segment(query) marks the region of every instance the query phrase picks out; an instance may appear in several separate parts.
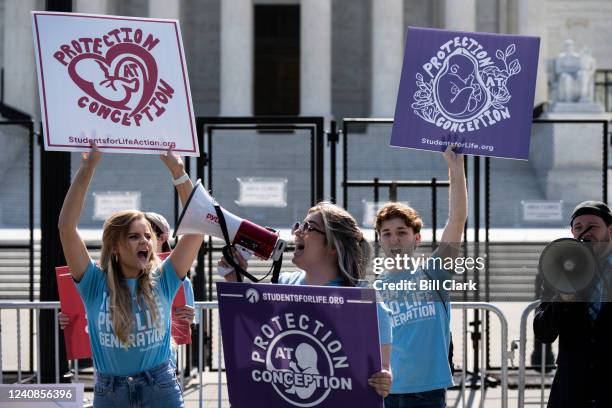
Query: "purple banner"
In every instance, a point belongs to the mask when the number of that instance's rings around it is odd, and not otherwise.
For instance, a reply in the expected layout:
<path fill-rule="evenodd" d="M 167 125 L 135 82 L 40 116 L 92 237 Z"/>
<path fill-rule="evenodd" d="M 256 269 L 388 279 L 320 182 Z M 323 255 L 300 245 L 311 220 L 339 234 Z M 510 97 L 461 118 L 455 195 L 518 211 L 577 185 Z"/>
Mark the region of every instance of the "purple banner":
<path fill-rule="evenodd" d="M 408 27 L 407 39 L 390 145 L 433 151 L 444 151 L 449 142 L 457 143 L 464 154 L 528 160 L 532 116 L 539 51 L 539 38 L 522 36 L 464 32 Z"/>
<path fill-rule="evenodd" d="M 367 383 L 367 379 L 381 369 L 375 294 L 374 289 L 333 287 L 234 283 L 218 282 L 217 289 L 229 398 L 232 408 L 317 407 L 336 407 L 353 406 L 383 408 L 383 400 Z"/>

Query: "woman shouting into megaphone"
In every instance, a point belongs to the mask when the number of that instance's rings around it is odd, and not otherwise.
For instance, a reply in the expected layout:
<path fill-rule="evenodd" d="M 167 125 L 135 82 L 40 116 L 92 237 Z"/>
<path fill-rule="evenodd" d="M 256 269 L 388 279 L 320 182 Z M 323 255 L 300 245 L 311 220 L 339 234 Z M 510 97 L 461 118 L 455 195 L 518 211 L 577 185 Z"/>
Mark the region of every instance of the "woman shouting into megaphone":
<path fill-rule="evenodd" d="M 93 262 L 77 227 L 89 185 L 102 154 L 92 144 L 92 151 L 82 154 L 82 161 L 63 203 L 58 224 L 62 246 L 72 276 L 75 281 L 86 310 L 96 376 L 94 395 L 94 407 L 184 407 L 182 394 L 175 375 L 175 366 L 172 359 L 170 320 L 172 299 L 193 263 L 203 239 L 203 234 L 184 235 L 167 259 L 162 264 L 156 253 L 156 236 L 144 213 L 136 210 L 120 211 L 110 216 L 104 224 L 100 265 Z M 186 200 L 192 188 L 191 181 L 184 171 L 182 159 L 169 150 L 161 159 L 175 180 L 177 191 L 182 201 Z"/>
<path fill-rule="evenodd" d="M 309 209 L 304 222 L 296 222 L 292 229 L 295 240 L 295 250 L 292 261 L 301 271 L 280 274 L 278 283 L 295 285 L 346 286 L 360 286 L 366 276 L 366 266 L 370 259 L 371 249 L 357 225 L 356 220 L 345 210 L 331 203 L 322 202 Z M 387 309 L 379 303 L 378 308 L 379 336 L 381 347 L 381 357 L 383 370 L 372 375 L 369 379 L 369 383 L 382 398 L 388 394 L 391 386 L 392 378 L 390 367 L 391 337 L 391 324 Z M 234 252 L 234 258 L 244 270 L 248 264 L 238 250 Z M 232 267 L 222 257 L 217 266 L 225 270 Z M 231 272 L 224 277 L 229 281 L 236 281 L 236 272 Z"/>

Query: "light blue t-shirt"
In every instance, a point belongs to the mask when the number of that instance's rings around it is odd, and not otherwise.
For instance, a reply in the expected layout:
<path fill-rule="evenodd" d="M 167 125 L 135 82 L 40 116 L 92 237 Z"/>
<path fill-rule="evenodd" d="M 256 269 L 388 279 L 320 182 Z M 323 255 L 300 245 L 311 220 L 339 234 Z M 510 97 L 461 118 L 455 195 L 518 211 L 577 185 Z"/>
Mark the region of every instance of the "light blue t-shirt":
<path fill-rule="evenodd" d="M 402 280 L 416 282 L 416 290 L 378 290 L 379 294 L 390 310 L 393 333 L 393 342 L 391 356 L 391 366 L 393 374 L 391 394 L 417 393 L 453 386 L 453 381 L 448 359 L 448 353 L 450 342 L 450 304 L 448 292 L 443 289 L 441 280 L 451 278 L 451 274 L 446 271 L 428 268 L 426 274 L 421 267 L 414 272 L 408 271 L 383 273 L 379 278 L 382 283 L 396 283 Z M 420 280 L 440 282 L 440 290 L 418 290 Z"/>
<path fill-rule="evenodd" d="M 152 273 L 155 281 L 154 294 L 158 308 L 158 323 L 153 321 L 147 308 L 141 309 L 135 299 L 137 279 L 126 279 L 132 298 L 132 310 L 134 317 L 132 332 L 129 336 L 127 348 L 121 345 L 112 328 L 112 322 L 109 310 L 110 301 L 105 273 L 92 260 L 77 286 L 86 309 L 87 319 L 95 369 L 102 374 L 121 376 L 132 375 L 154 367 L 166 361 L 171 357 L 170 334 L 170 320 L 172 300 L 181 282 L 168 258 L 160 268 Z"/>
<path fill-rule="evenodd" d="M 392 343 L 392 332 L 390 316 L 390 312 L 383 303 L 377 302 L 377 311 L 379 335 L 379 341 L 381 345 L 390 344 Z M 287 272 L 279 274 L 279 284 L 294 285 L 306 285 L 305 280 L 306 277 L 305 272 L 300 270 L 295 272 Z M 342 286 L 342 279 L 336 279 L 328 282 L 325 286 Z"/>

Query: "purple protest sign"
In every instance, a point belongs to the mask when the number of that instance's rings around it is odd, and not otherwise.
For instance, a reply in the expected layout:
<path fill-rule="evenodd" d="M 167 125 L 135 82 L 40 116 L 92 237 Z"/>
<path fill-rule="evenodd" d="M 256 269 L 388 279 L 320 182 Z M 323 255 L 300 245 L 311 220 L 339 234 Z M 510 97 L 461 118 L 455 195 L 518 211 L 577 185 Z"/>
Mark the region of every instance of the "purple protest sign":
<path fill-rule="evenodd" d="M 375 294 L 373 289 L 355 288 L 234 283 L 218 282 L 217 289 L 229 398 L 232 408 L 317 407 L 336 407 L 353 406 L 383 408 L 383 400 L 367 383 L 367 379 L 381 369 Z"/>
<path fill-rule="evenodd" d="M 464 154 L 520 159 L 528 160 L 533 105 L 539 53 L 539 38 L 522 36 L 463 32 L 409 27 L 408 31 L 403 66 L 390 145 L 433 151 L 443 151 L 450 142 L 456 142 Z"/>

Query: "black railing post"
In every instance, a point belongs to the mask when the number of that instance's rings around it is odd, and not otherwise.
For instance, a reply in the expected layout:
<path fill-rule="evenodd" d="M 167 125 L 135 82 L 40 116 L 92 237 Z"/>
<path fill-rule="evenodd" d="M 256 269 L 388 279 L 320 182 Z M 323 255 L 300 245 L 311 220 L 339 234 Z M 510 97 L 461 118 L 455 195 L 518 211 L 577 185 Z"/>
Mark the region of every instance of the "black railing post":
<path fill-rule="evenodd" d="M 379 198 L 379 178 L 375 177 L 373 180 L 373 199 L 374 203 L 373 204 L 374 208 L 378 208 Z M 375 251 L 375 257 L 379 257 L 380 249 L 379 244 L 378 246 L 379 239 L 378 234 L 375 230 L 375 239 L 374 243 Z"/>
<path fill-rule="evenodd" d="M 485 212 L 485 269 L 485 302 L 490 302 L 490 280 L 489 257 L 490 252 L 489 243 L 490 215 L 490 210 L 489 206 L 490 198 L 490 157 L 485 157 L 485 169 L 484 192 L 485 196 L 484 200 Z M 489 313 L 487 310 L 487 325 L 485 329 L 486 343 L 486 366 L 488 370 L 491 367 L 490 362 L 490 334 Z"/>
<path fill-rule="evenodd" d="M 192 279 L 195 301 L 206 301 L 206 287 L 205 264 L 206 244 L 204 241 L 199 250 L 196 259 L 195 273 Z M 192 335 L 192 361 L 196 367 L 199 363 L 200 344 L 202 344 L 202 349 L 206 357 L 207 343 L 207 333 L 210 333 L 207 323 L 211 321 L 208 311 L 198 312 L 200 317 L 199 324 L 203 326 L 202 339 L 199 338 L 199 330 L 193 330 Z M 196 159 L 196 178 L 201 180 L 204 185 L 204 168 L 207 164 L 207 156 L 204 147 L 203 123 L 199 116 L 196 120 L 196 129 L 200 154 Z M 187 173 L 190 174 L 190 161 L 188 157 L 186 164 Z M 198 367 L 199 369 L 204 370 L 204 367 Z"/>
<path fill-rule="evenodd" d="M 479 242 L 480 213 L 480 156 L 473 156 L 474 164 L 473 174 L 474 194 L 474 242 L 477 243 Z"/>
<path fill-rule="evenodd" d="M 431 180 L 431 184 L 432 214 L 432 243 L 435 247 L 437 240 L 437 178 L 433 177 Z"/>
<path fill-rule="evenodd" d="M 35 138 L 33 122 L 30 122 L 29 126 L 28 143 L 28 177 L 29 181 L 28 196 L 28 207 L 29 217 L 28 221 L 29 227 L 29 301 L 34 302 L 34 138 Z M 34 330 L 33 318 L 34 314 L 32 309 L 30 309 L 29 314 L 30 342 L 29 346 L 30 358 L 30 372 L 34 372 L 34 363 L 33 365 L 34 351 L 32 337 Z"/>
<path fill-rule="evenodd" d="M 348 210 L 348 184 L 347 186 L 348 177 L 347 173 L 348 165 L 347 149 L 348 123 L 346 120 L 343 120 L 343 128 L 342 133 L 343 137 L 342 144 L 342 161 L 343 177 L 342 181 L 343 195 L 343 207 Z"/>
<path fill-rule="evenodd" d="M 336 195 L 336 180 L 337 176 L 336 153 L 336 146 L 338 142 L 339 138 L 337 128 L 337 124 L 335 120 L 331 120 L 330 125 L 330 131 L 328 135 L 328 144 L 330 148 L 330 201 L 335 204 L 337 200 Z"/>
<path fill-rule="evenodd" d="M 379 201 L 379 178 L 375 177 L 373 180 L 373 195 L 374 205 L 378 205 L 377 204 Z"/>
<path fill-rule="evenodd" d="M 485 212 L 485 278 L 485 301 L 490 302 L 490 287 L 489 289 L 490 275 L 489 265 L 490 259 L 490 250 L 489 246 L 490 242 L 490 238 L 489 234 L 490 230 L 490 169 L 490 157 L 485 157 L 485 171 L 484 192 L 485 196 L 484 200 Z"/>
<path fill-rule="evenodd" d="M 55 274 L 55 267 L 65 265 L 66 263 L 61 247 L 59 233 L 57 226 L 62 203 L 70 185 L 71 175 L 70 153 L 45 151 L 43 142 L 41 149 L 41 221 L 40 301 L 58 301 L 57 284 Z M 41 380 L 45 383 L 55 383 L 55 344 L 53 336 L 49 336 L 40 342 L 41 366 Z M 53 310 L 41 310 L 38 333 L 54 333 L 56 315 Z M 67 371 L 67 362 L 65 356 L 65 349 L 61 343 L 58 348 L 60 352 L 60 375 Z M 59 341 L 64 337 L 60 334 Z"/>
<path fill-rule="evenodd" d="M 58 295 L 55 268 L 66 264 L 59 238 L 58 221 L 64 198 L 69 188 L 71 180 L 71 157 L 69 152 L 46 152 L 41 140 L 40 160 L 41 180 L 41 228 L 40 293 L 40 301 L 58 301 Z M 46 383 L 55 383 L 55 344 L 54 337 L 50 336 L 40 343 L 40 362 L 41 382 Z M 41 310 L 38 333 L 54 333 L 56 316 L 54 310 Z M 46 0 L 46 10 L 51 11 L 72 12 L 72 0 Z M 68 369 L 65 348 L 61 344 L 58 348 L 60 353 L 59 360 L 60 381 L 64 380 L 62 376 Z M 61 332 L 58 341 L 62 342 L 63 336 Z"/>
<path fill-rule="evenodd" d="M 468 213 L 468 218 L 464 226 L 464 236 L 465 240 L 464 243 L 467 244 L 468 240 L 468 229 L 469 215 Z M 467 157 L 464 161 L 464 171 L 467 176 L 468 173 L 468 162 Z M 466 188 L 469 189 L 469 186 L 468 181 L 466 176 Z M 467 247 L 468 246 L 464 245 L 465 251 L 467 251 Z"/>
<path fill-rule="evenodd" d="M 608 88 L 610 85 L 610 83 L 608 79 L 608 75 L 609 71 L 607 71 L 606 70 L 605 75 L 604 94 L 604 99 L 606 106 L 606 112 L 609 112 L 610 110 L 610 106 L 608 103 Z"/>
<path fill-rule="evenodd" d="M 474 258 L 477 259 L 479 255 L 479 239 L 480 217 L 480 156 L 473 156 L 474 167 L 473 172 L 474 207 L 474 221 L 473 225 L 474 231 Z M 482 321 L 480 315 L 480 311 L 476 310 L 474 312 L 474 336 L 476 340 L 474 344 L 474 372 L 478 374 L 480 366 L 478 362 L 480 357 L 479 354 L 479 349 L 480 345 L 478 342 L 481 338 L 481 330 Z M 474 280 L 476 288 L 474 295 L 474 301 L 480 301 L 480 290 L 479 292 L 480 274 L 478 268 L 474 268 Z M 486 381 L 486 378 L 481 378 L 481 381 Z"/>
<path fill-rule="evenodd" d="M 180 214 L 181 204 L 179 199 L 178 194 L 175 188 L 173 188 L 174 192 L 174 225 L 176 226 L 178 223 L 179 216 Z M 191 175 L 191 158 L 190 156 L 185 156 L 183 159 L 184 161 L 186 175 L 187 173 L 190 177 Z"/>
<path fill-rule="evenodd" d="M 205 283 L 206 279 L 205 274 L 205 245 L 201 246 L 197 256 L 197 261 L 195 269 L 195 275 L 193 278 L 193 282 L 194 296 L 196 301 L 200 301 L 209 300 L 206 298 Z M 207 160 L 207 153 L 204 148 L 204 132 L 202 119 L 198 117 L 196 120 L 196 126 L 200 155 L 196 160 L 196 175 L 197 179 L 201 180 L 205 187 L 204 174 L 204 168 L 208 165 Z"/>
<path fill-rule="evenodd" d="M 607 204 L 608 202 L 608 142 L 607 144 L 608 138 L 608 122 L 604 120 L 603 127 L 604 131 L 603 132 L 603 147 L 602 151 L 603 155 L 603 164 L 602 168 L 603 184 L 603 202 Z"/>
<path fill-rule="evenodd" d="M 324 144 L 324 118 L 320 117 L 317 121 L 316 138 L 316 176 L 315 201 L 319 202 L 324 200 L 324 149 L 325 145 Z"/>
<path fill-rule="evenodd" d="M 396 182 L 392 182 L 389 187 L 389 201 L 395 202 L 397 200 L 398 186 Z"/>

